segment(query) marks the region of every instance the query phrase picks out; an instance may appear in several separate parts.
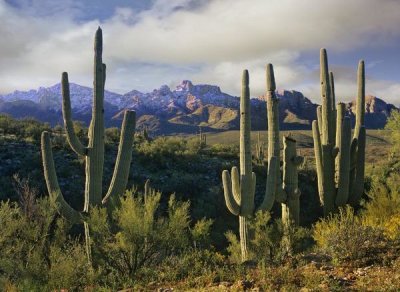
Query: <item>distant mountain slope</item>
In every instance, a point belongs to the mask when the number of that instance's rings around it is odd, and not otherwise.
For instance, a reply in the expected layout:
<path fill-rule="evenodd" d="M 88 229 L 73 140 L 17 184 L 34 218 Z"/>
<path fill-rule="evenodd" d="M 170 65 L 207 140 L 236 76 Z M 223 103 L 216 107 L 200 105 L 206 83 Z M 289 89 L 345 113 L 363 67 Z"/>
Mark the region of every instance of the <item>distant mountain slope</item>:
<path fill-rule="evenodd" d="M 108 91 L 105 92 L 105 117 L 107 126 L 120 126 L 121 114 L 125 109 L 132 109 L 136 111 L 138 128 L 147 127 L 153 132 L 159 134 L 197 132 L 199 125 L 206 131 L 215 131 L 239 129 L 239 98 L 222 92 L 218 86 L 210 85 L 193 85 L 191 81 L 184 80 L 172 90 L 166 85 L 147 93 L 134 90 L 122 95 Z M 20 91 L 0 96 L 0 113 L 6 113 L 18 118 L 31 117 L 53 124 L 62 123 L 61 104 L 61 88 L 60 83 L 47 88 L 42 87 L 37 90 Z M 300 92 L 284 90 L 278 90 L 277 95 L 280 99 L 280 119 L 281 129 L 309 129 L 312 121 L 316 118 L 316 110 L 317 104 L 313 103 Z M 73 118 L 87 123 L 90 121 L 92 102 L 92 89 L 72 83 L 70 87 Z M 366 96 L 366 116 L 365 123 L 368 128 L 382 128 L 391 110 L 395 107 L 376 97 Z M 251 99 L 252 107 L 252 129 L 257 130 L 266 129 L 266 104 L 264 96 Z M 350 117 L 354 117 L 354 103 L 350 102 L 347 106 Z"/>

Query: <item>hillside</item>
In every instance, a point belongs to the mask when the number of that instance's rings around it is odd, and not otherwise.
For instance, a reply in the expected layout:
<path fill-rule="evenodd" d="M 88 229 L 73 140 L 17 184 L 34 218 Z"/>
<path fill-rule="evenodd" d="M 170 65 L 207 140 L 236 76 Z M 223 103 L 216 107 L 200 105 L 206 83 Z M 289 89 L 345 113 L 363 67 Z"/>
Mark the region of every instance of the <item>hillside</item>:
<path fill-rule="evenodd" d="M 196 133 L 200 125 L 204 131 L 213 132 L 239 129 L 239 98 L 222 92 L 218 86 L 202 84 L 195 85 L 190 81 L 184 80 L 173 89 L 165 85 L 146 93 L 134 90 L 122 95 L 108 91 L 105 92 L 105 117 L 107 126 L 118 126 L 122 117 L 121 113 L 126 109 L 132 109 L 136 111 L 138 116 L 138 129 L 146 127 L 154 134 L 191 133 Z M 46 88 L 42 87 L 37 90 L 19 91 L 0 96 L 0 113 L 8 114 L 16 118 L 32 117 L 52 125 L 62 124 L 61 103 L 61 88 L 59 84 Z M 316 105 L 299 91 L 278 90 L 277 95 L 280 99 L 280 128 L 284 130 L 305 129 L 310 129 L 311 122 L 316 118 Z M 366 96 L 366 109 L 365 124 L 367 128 L 374 129 L 383 128 L 390 113 L 396 107 L 375 96 Z M 88 124 L 91 115 L 92 89 L 71 83 L 71 102 L 74 119 L 82 121 Z M 252 98 L 252 130 L 266 130 L 266 104 L 264 96 Z M 349 116 L 353 119 L 354 102 L 349 102 L 347 106 Z"/>

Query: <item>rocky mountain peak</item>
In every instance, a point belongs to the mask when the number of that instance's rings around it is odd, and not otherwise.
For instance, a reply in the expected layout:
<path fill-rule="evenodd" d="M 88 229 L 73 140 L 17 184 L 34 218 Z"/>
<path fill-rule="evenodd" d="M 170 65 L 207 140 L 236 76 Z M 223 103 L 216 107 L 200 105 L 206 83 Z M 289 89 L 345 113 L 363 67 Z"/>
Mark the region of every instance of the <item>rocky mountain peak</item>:
<path fill-rule="evenodd" d="M 175 91 L 191 91 L 191 90 L 193 87 L 193 83 L 189 80 L 183 80 L 178 86 L 177 84 Z"/>

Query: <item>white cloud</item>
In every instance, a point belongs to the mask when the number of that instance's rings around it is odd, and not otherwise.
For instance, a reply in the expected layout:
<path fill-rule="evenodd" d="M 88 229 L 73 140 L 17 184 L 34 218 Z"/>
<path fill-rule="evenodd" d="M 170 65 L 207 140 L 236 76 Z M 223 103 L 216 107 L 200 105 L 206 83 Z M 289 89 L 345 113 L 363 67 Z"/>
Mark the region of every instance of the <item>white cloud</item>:
<path fill-rule="evenodd" d="M 265 65 L 270 62 L 274 64 L 278 87 L 303 91 L 315 100 L 319 100 L 318 75 L 314 64 L 303 64 L 302 53 L 317 52 L 314 60 L 318 60 L 318 49 L 323 46 L 335 52 L 360 50 L 360 55 L 369 48 L 395 44 L 393 40 L 399 41 L 400 35 L 399 0 L 338 0 L 334 1 L 302 0 L 254 0 L 250 1 L 230 0 L 197 1 L 189 0 L 157 0 L 151 9 L 139 11 L 125 7 L 116 7 L 114 16 L 101 22 L 104 34 L 104 60 L 108 67 L 107 88 L 122 92 L 132 89 L 148 90 L 163 84 L 171 84 L 182 79 L 192 79 L 196 82 L 219 84 L 223 90 L 233 94 L 240 94 L 241 71 L 246 68 L 250 70 L 252 95 L 261 95 L 265 89 Z M 70 4 L 64 12 L 59 6 L 55 6 L 56 15 L 36 15 L 13 8 L 0 0 L 0 34 L 2 38 L 0 49 L 0 92 L 51 85 L 59 81 L 61 71 L 69 71 L 71 81 L 87 85 L 91 85 L 93 36 L 99 21 L 78 21 L 73 18 L 72 11 L 77 15 L 79 6 Z M 399 82 L 377 81 L 366 85 L 368 90 L 395 102 Z M 355 84 L 348 76 L 352 70 L 344 67 L 337 70 L 337 93 L 344 97 L 353 95 Z"/>

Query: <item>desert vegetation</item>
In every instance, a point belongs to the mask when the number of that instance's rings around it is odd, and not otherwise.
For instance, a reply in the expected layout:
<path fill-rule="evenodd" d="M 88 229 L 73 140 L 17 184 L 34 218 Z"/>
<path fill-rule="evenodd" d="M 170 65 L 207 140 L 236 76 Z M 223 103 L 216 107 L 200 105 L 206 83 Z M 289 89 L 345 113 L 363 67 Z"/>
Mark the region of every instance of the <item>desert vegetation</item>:
<path fill-rule="evenodd" d="M 258 291 L 345 291 L 357 290 L 392 291 L 400 290 L 400 199 L 399 112 L 393 112 L 384 132 L 368 132 L 363 124 L 365 87 L 364 61 L 359 64 L 356 124 L 352 138 L 350 120 L 345 115 L 342 102 L 336 106 L 333 75 L 328 70 L 326 50 L 321 49 L 321 71 L 322 105 L 318 109 L 312 132 L 280 132 L 278 123 L 279 101 L 275 95 L 276 83 L 272 64 L 267 65 L 266 75 L 268 122 L 267 140 L 262 137 L 251 131 L 249 73 L 243 71 L 240 113 L 240 131 L 235 143 L 227 143 L 226 139 L 202 132 L 198 135 L 181 137 L 153 137 L 146 131 L 135 131 L 135 112 L 125 112 L 121 128 L 104 128 L 103 105 L 106 66 L 102 62 L 102 33 L 99 28 L 95 35 L 94 97 L 91 126 L 74 121 L 71 115 L 68 74 L 62 73 L 64 127 L 54 127 L 32 120 L 16 120 L 8 116 L 0 116 L 0 225 L 0 288 L 5 291 L 67 291 L 168 290 L 240 291 L 254 289 Z M 379 149 L 384 157 L 377 162 L 367 155 Z M 373 141 L 379 141 L 384 147 L 376 146 Z"/>

